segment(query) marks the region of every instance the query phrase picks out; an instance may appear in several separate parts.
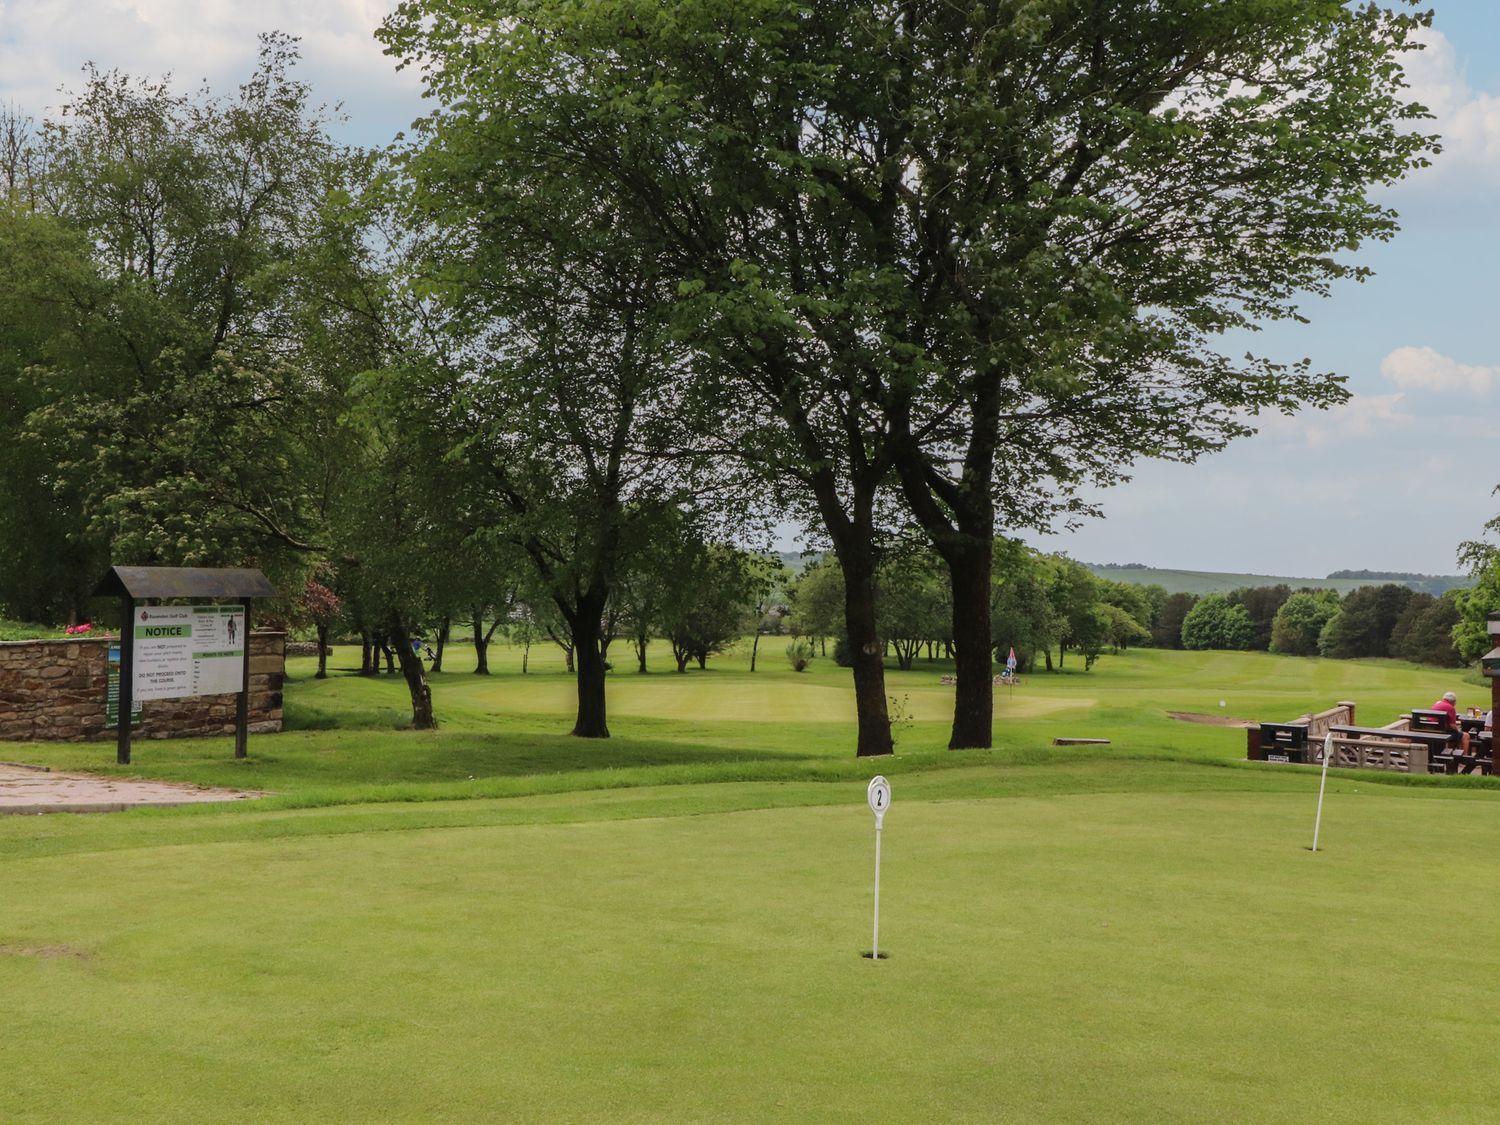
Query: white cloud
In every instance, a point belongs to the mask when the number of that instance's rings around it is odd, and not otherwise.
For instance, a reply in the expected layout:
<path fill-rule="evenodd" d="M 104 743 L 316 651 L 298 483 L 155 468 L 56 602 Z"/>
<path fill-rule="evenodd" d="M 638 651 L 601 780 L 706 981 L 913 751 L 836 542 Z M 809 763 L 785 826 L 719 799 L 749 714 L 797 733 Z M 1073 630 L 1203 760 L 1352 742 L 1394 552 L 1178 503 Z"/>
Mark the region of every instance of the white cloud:
<path fill-rule="evenodd" d="M 1479 366 L 1463 364 L 1428 347 L 1405 346 L 1393 350 L 1381 361 L 1381 371 L 1387 380 L 1404 390 L 1421 390 L 1475 394 L 1485 394 L 1500 378 L 1500 366 Z"/>
<path fill-rule="evenodd" d="M 1348 402 L 1324 412 L 1302 416 L 1305 421 L 1302 432 L 1308 448 L 1319 449 L 1340 444 L 1351 439 L 1410 426 L 1411 418 L 1403 408 L 1404 393 L 1384 395 L 1355 394 Z"/>
<path fill-rule="evenodd" d="M 189 91 L 205 78 L 216 92 L 228 93 L 248 76 L 255 63 L 258 33 L 275 29 L 300 37 L 303 60 L 296 73 L 312 86 L 314 102 L 343 103 L 352 120 L 349 131 L 360 143 L 383 143 L 420 111 L 417 76 L 409 71 L 398 74 L 372 35 L 391 5 L 383 0 L 262 0 L 254 4 L 228 0 L 0 0 L 0 103 L 11 103 L 36 119 L 48 115 L 59 105 L 59 87 L 76 87 L 85 62 L 147 78 L 170 73 L 178 90 Z"/>
<path fill-rule="evenodd" d="M 1256 428 L 1257 436 L 1246 440 L 1258 446 L 1273 445 L 1284 450 L 1290 446 L 1311 449 L 1326 449 L 1350 440 L 1364 438 L 1370 434 L 1412 425 L 1414 420 L 1405 408 L 1403 392 L 1382 395 L 1355 394 L 1345 403 L 1323 410 L 1307 409 L 1289 416 L 1271 411 L 1245 420 Z"/>
<path fill-rule="evenodd" d="M 1426 49 L 1405 55 L 1403 62 L 1412 97 L 1432 111 L 1435 120 L 1421 123 L 1421 131 L 1441 134 L 1443 152 L 1433 158 L 1433 167 L 1420 175 L 1424 179 L 1450 180 L 1481 175 L 1489 178 L 1500 177 L 1500 95 L 1470 89 L 1453 44 L 1440 31 L 1429 29 L 1416 36 Z"/>

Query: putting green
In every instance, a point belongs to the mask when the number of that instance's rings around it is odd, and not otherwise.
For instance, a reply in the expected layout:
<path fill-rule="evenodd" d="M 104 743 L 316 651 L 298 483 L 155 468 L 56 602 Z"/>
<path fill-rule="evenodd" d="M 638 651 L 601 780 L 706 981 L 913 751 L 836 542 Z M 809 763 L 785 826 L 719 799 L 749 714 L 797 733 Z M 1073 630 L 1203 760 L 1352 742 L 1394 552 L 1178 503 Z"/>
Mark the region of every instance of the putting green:
<path fill-rule="evenodd" d="M 1487 1041 L 1500 991 L 1480 952 L 1500 919 L 1493 894 L 1500 830 L 1494 798 L 1374 787 L 1347 778 L 1333 783 L 1322 854 L 1306 851 L 1316 777 L 1256 774 L 1180 765 L 1183 780 L 1241 781 L 1246 790 L 929 800 L 896 799 L 884 835 L 882 939 L 892 959 L 868 962 L 872 824 L 858 784 L 841 806 L 590 821 L 591 796 L 567 795 L 578 822 L 401 829 L 405 812 L 303 812 L 309 830 L 362 816 L 368 831 L 198 844 L 171 843 L 1 862 L 8 904 L 0 920 L 0 991 L 7 1000 L 0 1119 L 149 1120 L 830 1119 L 1399 1121 L 1485 1119 L 1500 1099 L 1500 1081 L 1477 1050 Z M 246 825 L 251 816 L 155 817 L 160 840 L 207 823 Z M 682 800 L 681 786 L 608 800 Z M 559 797 L 493 802 L 511 816 Z"/>

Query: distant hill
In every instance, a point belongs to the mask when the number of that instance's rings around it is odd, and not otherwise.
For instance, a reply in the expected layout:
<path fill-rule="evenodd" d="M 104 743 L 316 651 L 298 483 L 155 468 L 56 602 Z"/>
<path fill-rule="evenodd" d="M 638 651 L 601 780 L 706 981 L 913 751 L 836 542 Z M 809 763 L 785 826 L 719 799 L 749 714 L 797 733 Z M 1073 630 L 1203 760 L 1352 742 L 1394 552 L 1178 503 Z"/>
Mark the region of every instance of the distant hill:
<path fill-rule="evenodd" d="M 1224 593 L 1237 588 L 1285 584 L 1295 589 L 1306 587 L 1334 589 L 1342 594 L 1362 586 L 1390 583 L 1405 585 L 1415 590 L 1438 595 L 1449 589 L 1472 585 L 1474 580 L 1467 576 L 1438 576 L 1376 571 L 1338 571 L 1326 578 L 1277 576 L 1164 569 L 1135 564 L 1106 564 L 1084 563 L 1097 576 L 1140 585 L 1158 584 L 1171 593 L 1189 593 L 1193 594 Z"/>

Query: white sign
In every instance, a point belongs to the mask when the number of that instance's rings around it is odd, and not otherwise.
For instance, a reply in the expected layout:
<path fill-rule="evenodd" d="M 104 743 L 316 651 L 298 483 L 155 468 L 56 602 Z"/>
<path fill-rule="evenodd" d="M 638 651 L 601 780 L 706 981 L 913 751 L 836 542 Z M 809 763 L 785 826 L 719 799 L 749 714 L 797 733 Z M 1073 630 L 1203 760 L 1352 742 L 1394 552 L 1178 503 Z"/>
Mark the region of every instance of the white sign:
<path fill-rule="evenodd" d="M 135 700 L 163 699 L 239 692 L 242 688 L 245 653 L 245 606 L 144 607 L 137 609 L 134 630 L 132 695 Z"/>
<path fill-rule="evenodd" d="M 870 781 L 867 792 L 867 798 L 869 806 L 876 817 L 878 828 L 890 803 L 890 784 L 884 776 L 878 775 Z"/>

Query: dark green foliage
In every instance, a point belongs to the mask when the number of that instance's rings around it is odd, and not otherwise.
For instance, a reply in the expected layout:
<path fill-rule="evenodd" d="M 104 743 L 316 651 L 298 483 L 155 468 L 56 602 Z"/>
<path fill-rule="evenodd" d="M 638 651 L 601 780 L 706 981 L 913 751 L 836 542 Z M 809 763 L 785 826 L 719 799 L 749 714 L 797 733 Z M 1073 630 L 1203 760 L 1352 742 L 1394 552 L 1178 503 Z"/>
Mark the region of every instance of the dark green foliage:
<path fill-rule="evenodd" d="M 1320 635 L 1319 648 L 1321 655 L 1338 658 L 1391 656 L 1390 640 L 1397 621 L 1414 595 L 1408 587 L 1392 584 L 1360 588 L 1350 593 L 1343 601 L 1338 613 L 1331 618 Z"/>
<path fill-rule="evenodd" d="M 1468 661 L 1476 660 L 1488 653 L 1493 646 L 1487 630 L 1487 617 L 1489 613 L 1500 612 L 1500 565 L 1492 565 L 1481 572 L 1479 583 L 1475 587 L 1456 593 L 1455 602 L 1460 611 L 1460 619 L 1454 630 L 1455 644 L 1461 656 Z"/>
<path fill-rule="evenodd" d="M 1282 604 L 1273 622 L 1269 647 L 1271 651 L 1288 655 L 1312 656 L 1319 654 L 1319 638 L 1331 618 L 1338 612 L 1340 601 L 1338 594 L 1330 590 L 1321 591 L 1303 590 L 1293 594 Z"/>
<path fill-rule="evenodd" d="M 1117 617 L 1109 632 L 1112 638 L 1109 643 L 1117 648 L 1138 643 L 1149 643 L 1151 639 L 1150 627 L 1157 613 L 1152 590 L 1159 591 L 1163 603 L 1166 596 L 1161 587 L 1146 587 L 1105 579 L 1099 579 L 1099 598 L 1101 603 L 1115 608 L 1138 627 L 1132 630 Z"/>
<path fill-rule="evenodd" d="M 760 595 L 761 569 L 757 568 L 755 556 L 725 545 L 709 543 L 695 552 L 685 571 L 678 576 L 680 595 L 662 619 L 663 627 L 672 647 L 678 672 L 684 672 L 690 659 L 703 669 L 710 655 L 720 652 L 754 625 L 754 608 Z"/>
<path fill-rule="evenodd" d="M 842 569 L 833 555 L 810 563 L 788 587 L 789 608 L 788 625 L 796 633 L 818 638 L 843 635 L 845 589 Z"/>
<path fill-rule="evenodd" d="M 1391 655 L 1414 662 L 1442 667 L 1458 667 L 1464 663 L 1454 643 L 1453 632 L 1461 617 L 1461 612 L 1453 597 L 1436 598 L 1420 593 L 1414 595 L 1394 627 L 1390 643 Z"/>
<path fill-rule="evenodd" d="M 996 661 L 1003 661 L 1012 647 L 1016 650 L 1019 671 L 1026 673 L 1034 668 L 1037 655 L 1044 655 L 1058 643 L 1063 629 L 1063 622 L 1050 595 L 1050 580 L 1054 573 L 1038 553 L 1013 540 L 1000 539 L 995 546 L 991 612 L 991 627 Z"/>
<path fill-rule="evenodd" d="M 1291 594 L 1291 588 L 1284 584 L 1273 585 L 1238 589 L 1226 596 L 1229 604 L 1243 606 L 1252 624 L 1253 634 L 1250 647 L 1257 650 L 1269 649 L 1275 616 Z"/>
<path fill-rule="evenodd" d="M 880 567 L 877 580 L 877 619 L 882 639 L 889 641 L 896 655 L 899 668 L 909 671 L 917 653 L 923 645 L 942 641 L 952 635 L 952 594 L 941 561 L 931 552 L 913 552 L 889 560 Z"/>
<path fill-rule="evenodd" d="M 1218 649 L 1241 650 L 1250 648 L 1254 638 L 1254 627 L 1246 610 L 1240 605 L 1231 605 L 1225 595 L 1211 594 L 1200 599 L 1184 618 L 1182 629 L 1182 644 L 1185 649 Z"/>
<path fill-rule="evenodd" d="M 1172 593 L 1165 598 L 1152 626 L 1152 641 L 1155 646 L 1161 648 L 1179 649 L 1183 648 L 1182 635 L 1182 625 L 1186 616 L 1197 602 L 1199 596 L 1189 593 Z"/>
<path fill-rule="evenodd" d="M 1297 314 L 1299 294 L 1365 273 L 1345 252 L 1395 230 L 1373 190 L 1421 164 L 1432 140 L 1410 128 L 1423 112 L 1404 99 L 1398 60 L 1424 18 L 1368 4 L 797 3 L 790 0 L 405 0 L 379 32 L 390 53 L 419 69 L 439 108 L 418 126 L 460 199 L 538 201 L 541 226 L 563 231 L 542 212 L 587 200 L 568 217 L 676 280 L 674 317 L 694 351 L 683 388 L 713 404 L 721 444 L 813 511 L 839 553 L 849 589 L 862 753 L 890 750 L 881 669 L 873 662 L 876 546 L 892 481 L 953 578 L 958 669 L 953 746 L 990 745 L 990 550 L 998 527 L 1034 527 L 1083 508 L 1077 489 L 1117 480 L 1141 456 L 1189 461 L 1248 432 L 1247 415 L 1345 397 L 1339 382 L 1309 367 L 1221 353 L 1220 335 Z M 1097 652 L 1098 623 L 1084 609 L 1067 617 L 1066 642 Z"/>
<path fill-rule="evenodd" d="M 1472 583 L 1472 578 L 1460 575 L 1429 575 L 1420 573 L 1361 570 L 1337 570 L 1326 576 L 1331 579 L 1355 579 L 1367 582 L 1374 580 L 1385 582 L 1393 582 L 1408 586 L 1416 592 L 1429 594 L 1438 597 L 1453 589 L 1465 588 Z"/>
<path fill-rule="evenodd" d="M 294 597 L 310 564 L 323 550 L 329 484 L 338 476 L 340 393 L 361 354 L 349 306 L 325 300 L 318 287 L 329 259 L 358 260 L 363 251 L 323 206 L 365 174 L 363 162 L 328 139 L 328 118 L 290 73 L 297 56 L 294 39 L 267 35 L 253 76 L 231 97 L 177 95 L 168 85 L 88 68 L 63 120 L 46 124 L 36 144 L 35 194 L 72 240 L 28 266 L 29 286 L 19 294 L 44 337 L 35 343 L 22 446 L 45 450 L 53 466 L 39 481 L 65 516 L 73 555 L 122 562 L 216 565 L 257 563 Z M 336 336 L 337 353 L 322 346 Z"/>

